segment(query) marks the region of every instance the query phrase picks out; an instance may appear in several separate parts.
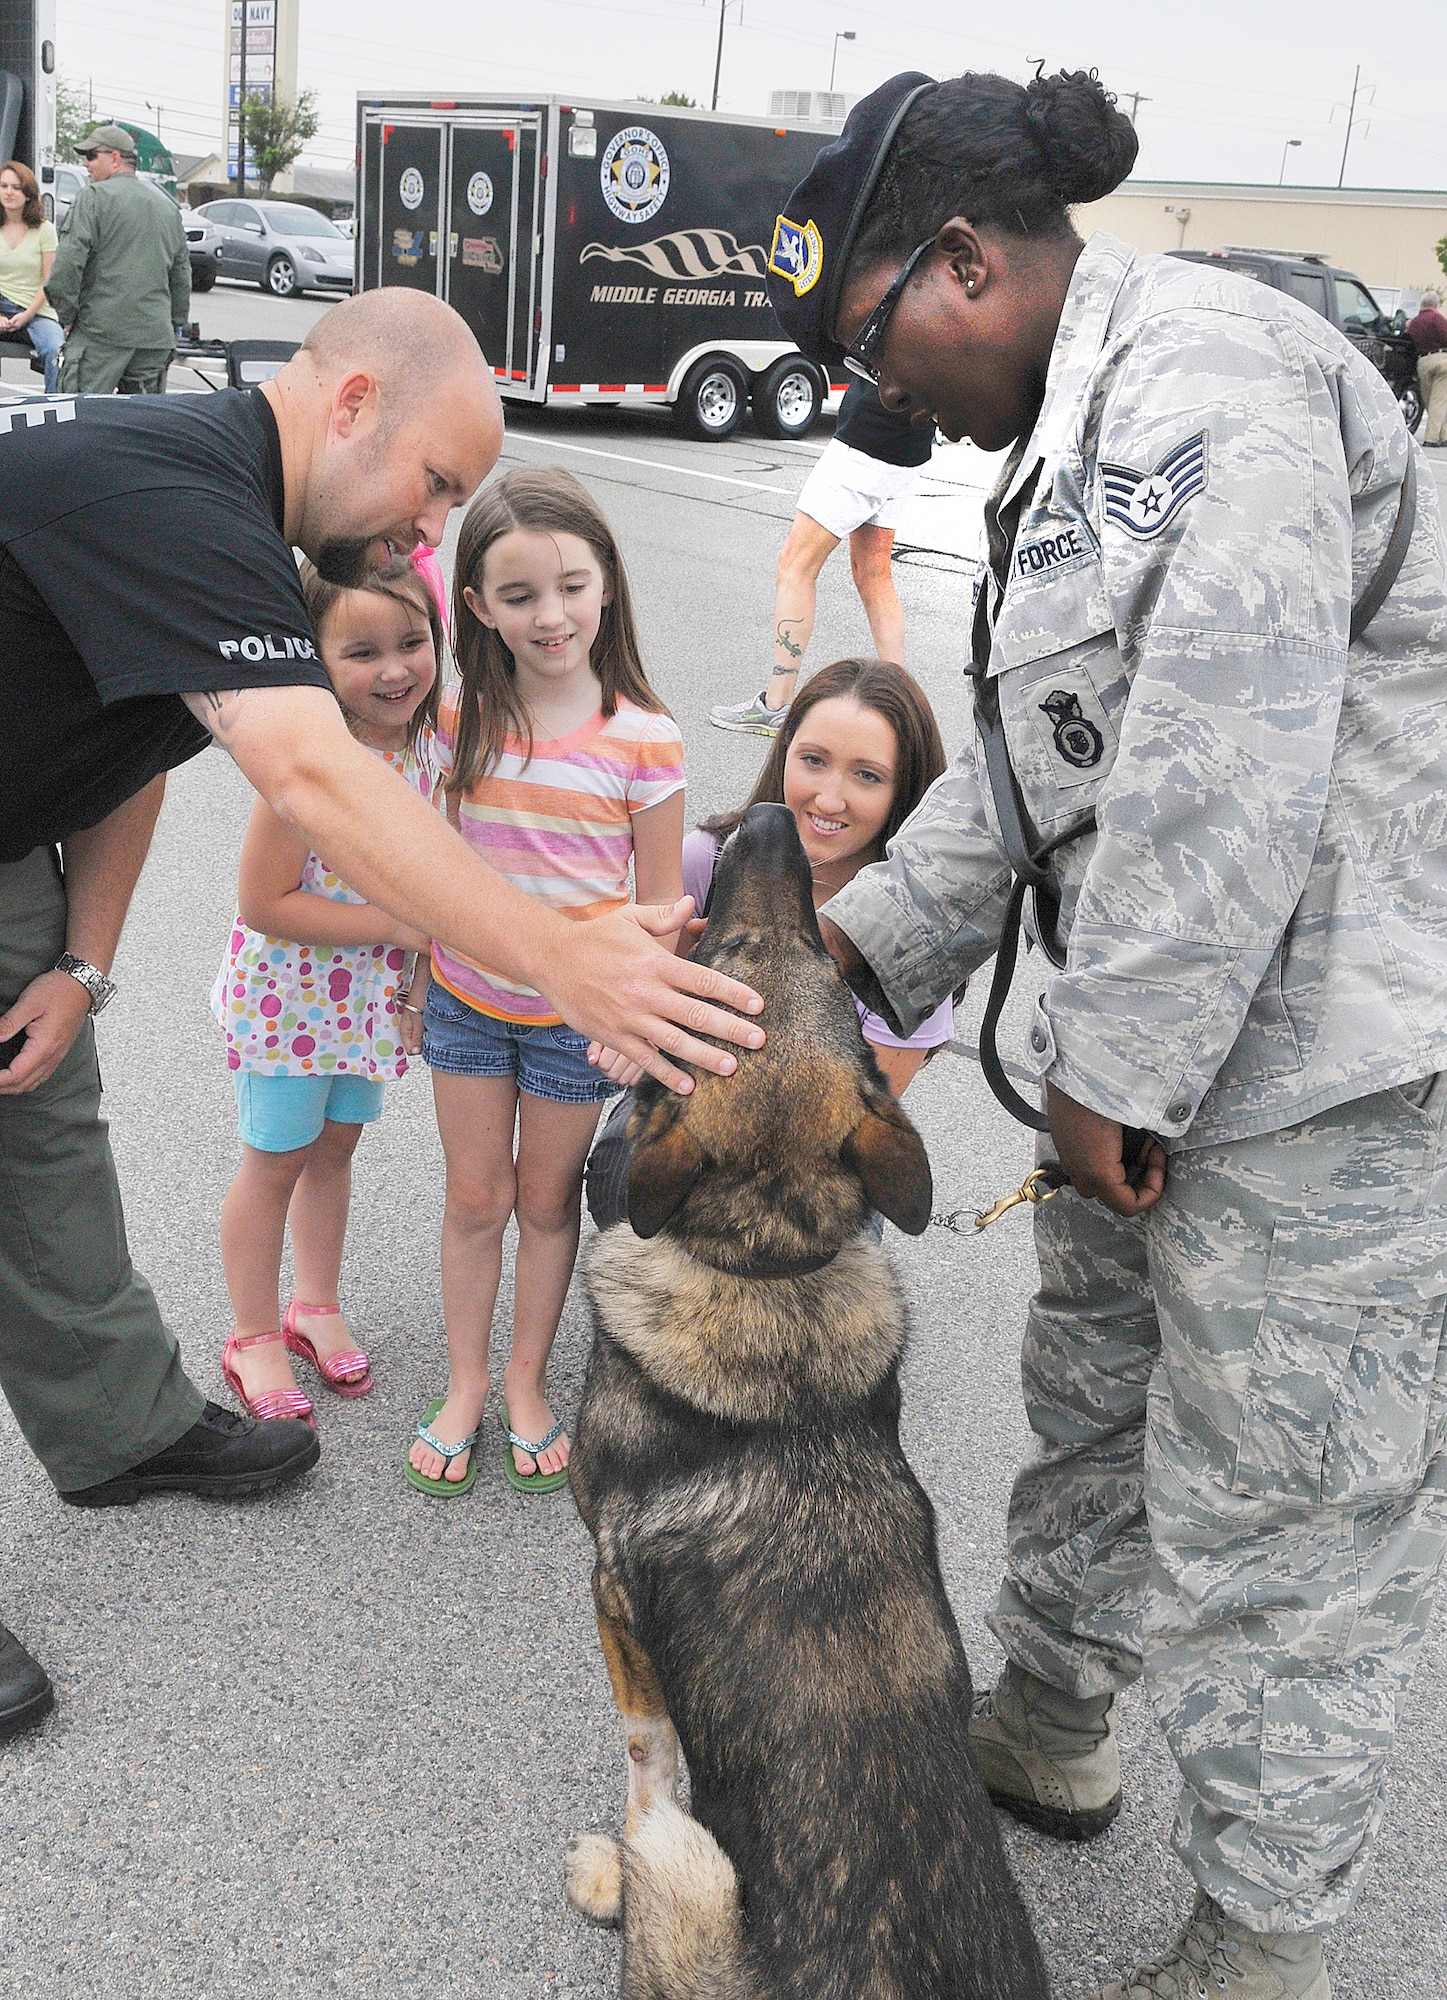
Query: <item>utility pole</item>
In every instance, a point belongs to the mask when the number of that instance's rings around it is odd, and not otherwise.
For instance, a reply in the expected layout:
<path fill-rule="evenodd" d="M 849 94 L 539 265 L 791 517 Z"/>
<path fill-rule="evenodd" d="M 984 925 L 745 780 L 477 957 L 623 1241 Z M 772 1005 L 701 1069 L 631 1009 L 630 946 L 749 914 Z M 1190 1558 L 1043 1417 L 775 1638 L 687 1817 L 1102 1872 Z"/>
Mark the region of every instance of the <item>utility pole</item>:
<path fill-rule="evenodd" d="M 1341 188 L 1344 183 L 1344 177 L 1354 120 L 1355 105 L 1357 100 L 1360 77 L 1360 63 L 1355 68 L 1353 87 L 1349 106 L 1345 139 L 1337 186 Z"/>
<path fill-rule="evenodd" d="M 1129 97 L 1130 105 L 1128 116 L 1133 128 L 1136 124 L 1137 110 L 1140 103 L 1154 101 L 1144 93 L 1138 92 L 1121 94 Z"/>
<path fill-rule="evenodd" d="M 247 19 L 247 0 L 238 0 L 241 19 L 237 117 L 237 168 L 236 191 L 238 197 L 246 194 L 246 166 L 245 159 L 246 137 L 247 55 L 248 24 Z"/>
<path fill-rule="evenodd" d="M 724 39 L 725 19 L 728 0 L 720 0 L 716 61 L 711 104 L 711 109 L 717 110 Z"/>

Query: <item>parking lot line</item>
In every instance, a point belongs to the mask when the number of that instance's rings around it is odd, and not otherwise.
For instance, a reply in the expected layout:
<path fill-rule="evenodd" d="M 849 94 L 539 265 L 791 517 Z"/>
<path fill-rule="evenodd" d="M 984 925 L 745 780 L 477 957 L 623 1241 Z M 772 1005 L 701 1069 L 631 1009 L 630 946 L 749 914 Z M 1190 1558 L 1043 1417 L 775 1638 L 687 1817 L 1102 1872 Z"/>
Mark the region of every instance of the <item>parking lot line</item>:
<path fill-rule="evenodd" d="M 787 489 L 725 475 L 715 474 L 684 465 L 584 446 L 557 439 L 536 437 L 524 432 L 509 430 L 506 437 L 509 444 L 530 443 L 572 451 L 584 454 L 758 491 L 770 493 L 793 499 L 796 495 L 793 489 Z"/>

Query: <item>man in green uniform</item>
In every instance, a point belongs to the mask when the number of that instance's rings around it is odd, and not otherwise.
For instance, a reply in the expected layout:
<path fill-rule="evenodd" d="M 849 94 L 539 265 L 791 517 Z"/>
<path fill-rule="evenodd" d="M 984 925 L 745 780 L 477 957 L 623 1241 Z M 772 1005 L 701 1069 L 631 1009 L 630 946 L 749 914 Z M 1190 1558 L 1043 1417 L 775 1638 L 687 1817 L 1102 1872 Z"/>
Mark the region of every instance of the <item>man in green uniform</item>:
<path fill-rule="evenodd" d="M 190 306 L 190 260 L 180 212 L 164 194 L 136 178 L 136 147 L 131 134 L 119 125 L 95 127 L 77 150 L 87 163 L 91 183 L 75 198 L 60 235 L 60 245 L 45 291 L 68 335 L 60 382 L 62 393 L 163 393 L 177 325 L 185 322 Z"/>

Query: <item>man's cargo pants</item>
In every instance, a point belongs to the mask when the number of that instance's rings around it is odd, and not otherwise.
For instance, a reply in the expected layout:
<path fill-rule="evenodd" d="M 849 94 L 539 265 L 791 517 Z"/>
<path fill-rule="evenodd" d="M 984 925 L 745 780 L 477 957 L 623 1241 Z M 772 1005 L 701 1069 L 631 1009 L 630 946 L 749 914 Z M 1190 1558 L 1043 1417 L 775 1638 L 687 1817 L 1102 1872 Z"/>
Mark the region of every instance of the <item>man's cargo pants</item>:
<path fill-rule="evenodd" d="M 1385 1766 L 1428 1619 L 1447 1523 L 1447 1074 L 1333 1109 L 1285 1131 L 1172 1155 L 1164 1198 L 1147 1216 L 1128 1222 L 1066 1191 L 1035 1214 L 1042 1284 L 1028 1315 L 1022 1362 L 1026 1408 L 1040 1444 L 1013 1487 L 1007 1572 L 990 1624 L 1013 1661 L 1077 1696 L 1119 1690 L 1141 1673 L 1183 1781 L 1174 1839 L 1178 1855 L 1227 1912 L 1261 1931 L 1325 1929 L 1351 1907 L 1381 1815 Z"/>
<path fill-rule="evenodd" d="M 161 1319 L 151 1290 L 130 1264 L 114 1163 L 100 1106 L 101 1090 L 92 1023 L 89 1019 L 53 1075 L 30 1094 L 0 1095 L 0 1386 L 31 1446 L 58 1488 L 71 1491 L 111 1478 L 178 1439 L 200 1416 L 205 1400 L 184 1374 L 175 1340 Z M 0 1012 L 8 1008 L 33 978 L 52 967 L 65 946 L 66 902 L 55 850 L 41 847 L 17 863 L 0 863 Z"/>

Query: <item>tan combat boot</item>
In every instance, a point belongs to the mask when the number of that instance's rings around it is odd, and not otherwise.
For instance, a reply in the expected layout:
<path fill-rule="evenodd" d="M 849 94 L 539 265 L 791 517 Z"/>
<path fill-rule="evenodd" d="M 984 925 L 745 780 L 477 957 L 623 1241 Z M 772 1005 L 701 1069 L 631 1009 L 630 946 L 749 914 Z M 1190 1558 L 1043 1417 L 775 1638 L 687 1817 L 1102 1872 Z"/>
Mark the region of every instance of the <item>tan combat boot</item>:
<path fill-rule="evenodd" d="M 1111 1695 L 1076 1699 L 1010 1662 L 994 1689 L 975 1700 L 969 1739 L 989 1794 L 997 1806 L 1040 1831 L 1061 1839 L 1090 1840 L 1105 1831 L 1121 1809 L 1120 1769 Z"/>
<path fill-rule="evenodd" d="M 1111 1982 L 1094 2000 L 1332 2000 L 1320 1936 L 1253 1932 L 1229 1917 L 1200 1889 L 1192 1916 L 1181 1938 L 1162 1958 L 1133 1972 L 1124 1982 Z"/>

